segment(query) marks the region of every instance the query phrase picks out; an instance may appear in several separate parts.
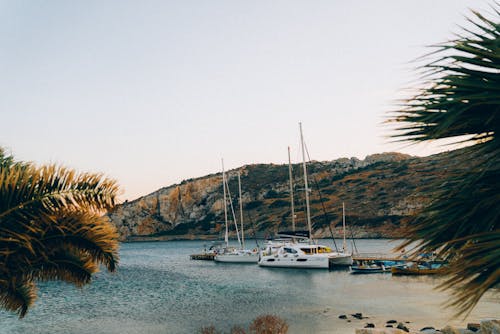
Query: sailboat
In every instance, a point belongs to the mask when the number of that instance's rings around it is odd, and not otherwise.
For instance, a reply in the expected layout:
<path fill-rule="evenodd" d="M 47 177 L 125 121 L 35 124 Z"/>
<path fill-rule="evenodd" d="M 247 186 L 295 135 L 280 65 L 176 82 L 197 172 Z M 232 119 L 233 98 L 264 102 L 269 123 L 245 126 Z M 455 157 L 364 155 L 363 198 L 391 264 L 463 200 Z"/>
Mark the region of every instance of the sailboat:
<path fill-rule="evenodd" d="M 241 181 L 240 172 L 238 172 L 239 203 L 240 211 L 241 235 L 241 240 L 236 220 L 235 214 L 227 181 L 225 177 L 224 166 L 223 168 L 223 189 L 224 202 L 225 224 L 226 229 L 225 234 L 225 242 L 226 246 L 217 253 L 214 258 L 215 262 L 236 263 L 257 263 L 259 254 L 257 249 L 250 250 L 245 248 L 244 232 L 243 217 L 241 187 Z M 231 210 L 235 224 L 239 247 L 229 247 L 228 235 L 229 231 L 227 208 L 227 197 L 226 193 L 228 194 Z"/>
<path fill-rule="evenodd" d="M 342 250 L 337 252 L 332 252 L 331 256 L 330 257 L 330 264 L 336 266 L 351 266 L 353 263 L 352 253 L 347 250 L 346 234 L 345 211 L 345 205 L 343 201 L 342 205 L 343 211 L 343 243 Z"/>
<path fill-rule="evenodd" d="M 289 235 L 289 239 L 281 242 L 268 244 L 266 248 L 260 252 L 258 266 L 269 267 L 306 268 L 321 268 L 326 269 L 330 268 L 331 261 L 344 262 L 352 264 L 352 257 L 346 254 L 332 251 L 330 247 L 318 244 L 312 240 L 312 236 L 311 217 L 309 203 L 309 192 L 307 176 L 307 169 L 305 159 L 305 148 L 302 130 L 302 124 L 299 123 L 301 143 L 303 162 L 302 161 L 303 168 L 305 192 L 306 214 L 308 231 L 301 231 L 302 237 L 299 237 L 295 231 Z M 292 218 L 294 215 L 292 205 Z M 295 227 L 294 220 L 292 221 Z"/>

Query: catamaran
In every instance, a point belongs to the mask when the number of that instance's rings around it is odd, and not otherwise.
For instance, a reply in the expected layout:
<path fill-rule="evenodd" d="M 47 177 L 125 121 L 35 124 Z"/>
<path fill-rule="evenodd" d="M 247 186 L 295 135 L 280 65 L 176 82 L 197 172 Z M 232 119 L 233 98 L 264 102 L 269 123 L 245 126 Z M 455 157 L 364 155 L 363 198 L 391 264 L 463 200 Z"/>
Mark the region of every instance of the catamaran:
<path fill-rule="evenodd" d="M 330 247 L 318 244 L 312 239 L 312 234 L 311 219 L 309 203 L 309 192 L 307 176 L 307 170 L 305 158 L 305 148 L 302 130 L 302 124 L 299 123 L 302 154 L 303 162 L 302 161 L 303 168 L 305 192 L 306 211 L 306 215 L 308 230 L 299 237 L 294 233 L 290 235 L 280 241 L 268 243 L 265 249 L 260 252 L 258 262 L 259 266 L 268 267 L 307 268 L 321 268 L 328 269 L 333 264 L 343 264 L 348 265 L 352 264 L 352 257 L 350 253 L 345 252 L 335 252 Z M 294 220 L 293 203 L 292 206 L 292 222 L 295 227 Z M 293 202 L 293 195 L 291 195 L 292 200 Z M 345 235 L 344 237 L 344 245 L 345 243 Z M 293 191 L 291 186 L 291 193 Z"/>

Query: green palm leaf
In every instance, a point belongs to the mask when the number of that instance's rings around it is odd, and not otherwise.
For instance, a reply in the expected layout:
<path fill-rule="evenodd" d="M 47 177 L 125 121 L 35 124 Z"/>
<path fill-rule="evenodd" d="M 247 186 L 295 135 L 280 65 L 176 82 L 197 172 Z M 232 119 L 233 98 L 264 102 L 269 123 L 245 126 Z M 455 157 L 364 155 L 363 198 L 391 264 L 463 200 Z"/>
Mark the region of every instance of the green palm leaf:
<path fill-rule="evenodd" d="M 433 194 L 427 194 L 433 198 L 431 204 L 416 216 L 408 231 L 408 241 L 401 248 L 415 241 L 419 245 L 415 252 L 439 250 L 439 254 L 451 261 L 448 279 L 439 287 L 453 290 L 452 297 L 448 305 L 457 308 L 457 316 L 470 312 L 486 291 L 500 284 L 500 209 L 500 147 L 498 135 L 500 130 L 500 38 L 499 11 L 494 9 L 494 19 L 488 19 L 474 11 L 474 18 L 469 20 L 474 26 L 474 30 L 465 30 L 466 35 L 460 36 L 455 40 L 439 46 L 432 55 L 441 57 L 424 67 L 426 86 L 414 97 L 404 102 L 402 108 L 390 117 L 390 121 L 399 122 L 399 132 L 393 136 L 398 140 L 417 142 L 454 137 L 456 142 L 465 143 L 473 146 L 458 151 L 460 162 L 468 161 L 466 170 L 458 164 L 454 170 L 449 170 L 450 175 L 447 180 L 436 185 Z"/>

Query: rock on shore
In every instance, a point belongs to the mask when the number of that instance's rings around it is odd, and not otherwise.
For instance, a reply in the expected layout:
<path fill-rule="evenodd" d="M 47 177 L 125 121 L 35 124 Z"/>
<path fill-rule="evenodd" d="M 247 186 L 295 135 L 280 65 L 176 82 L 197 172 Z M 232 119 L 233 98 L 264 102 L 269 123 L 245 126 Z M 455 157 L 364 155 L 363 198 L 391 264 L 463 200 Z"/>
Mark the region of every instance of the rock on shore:
<path fill-rule="evenodd" d="M 451 326 L 447 326 L 440 330 L 437 330 L 432 328 L 422 329 L 418 331 L 410 330 L 409 329 L 409 333 L 418 334 L 500 334 L 500 320 L 495 320 L 490 319 L 486 320 L 482 320 L 478 329 L 474 324 L 470 324 L 465 328 L 456 328 Z M 363 328 L 361 329 L 356 329 L 354 334 L 404 334 L 408 333 L 406 330 L 395 328 Z"/>

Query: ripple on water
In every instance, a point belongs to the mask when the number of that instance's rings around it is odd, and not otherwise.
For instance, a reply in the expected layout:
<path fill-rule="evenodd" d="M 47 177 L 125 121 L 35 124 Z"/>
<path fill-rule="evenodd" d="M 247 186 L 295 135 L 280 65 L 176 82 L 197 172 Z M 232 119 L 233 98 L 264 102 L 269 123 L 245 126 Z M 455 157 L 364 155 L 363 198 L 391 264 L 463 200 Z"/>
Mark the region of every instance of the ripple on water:
<path fill-rule="evenodd" d="M 197 252 L 203 248 L 203 242 L 159 242 L 123 244 L 120 253 L 121 261 L 118 273 L 111 274 L 104 272 L 98 273 L 91 284 L 81 289 L 59 282 L 44 282 L 39 284 L 39 298 L 27 317 L 21 321 L 13 314 L 1 312 L 0 334 L 48 333 L 53 334 L 71 333 L 76 334 L 197 333 L 201 327 L 213 324 L 226 331 L 233 325 L 239 324 L 245 326 L 258 315 L 269 313 L 276 314 L 286 319 L 291 324 L 290 333 L 344 333 L 355 326 L 337 318 L 339 314 L 359 312 L 372 316 L 371 320 L 385 321 L 384 317 L 412 320 L 415 324 L 440 326 L 452 312 L 443 312 L 440 306 L 447 296 L 432 290 L 438 281 L 427 278 L 397 278 L 390 275 L 350 275 L 347 271 L 295 270 L 260 268 L 255 265 L 236 265 L 189 260 L 189 254 Z M 499 298 L 488 296 L 471 316 L 472 320 L 500 314 Z M 367 252 L 388 250 L 395 245 L 382 240 L 365 240 L 358 242 L 358 248 L 364 248 Z"/>

